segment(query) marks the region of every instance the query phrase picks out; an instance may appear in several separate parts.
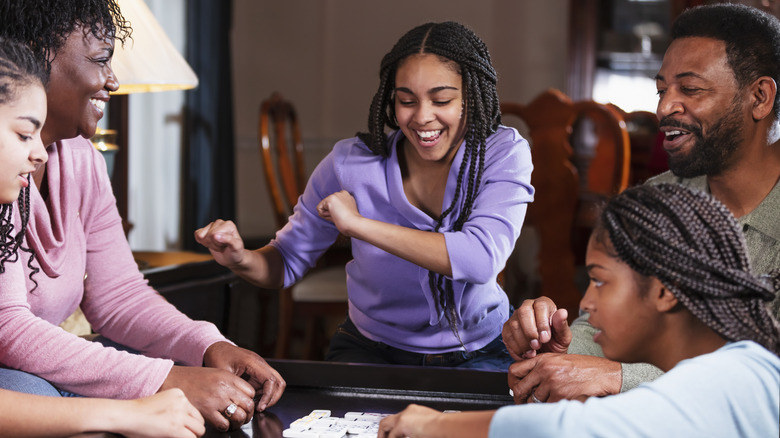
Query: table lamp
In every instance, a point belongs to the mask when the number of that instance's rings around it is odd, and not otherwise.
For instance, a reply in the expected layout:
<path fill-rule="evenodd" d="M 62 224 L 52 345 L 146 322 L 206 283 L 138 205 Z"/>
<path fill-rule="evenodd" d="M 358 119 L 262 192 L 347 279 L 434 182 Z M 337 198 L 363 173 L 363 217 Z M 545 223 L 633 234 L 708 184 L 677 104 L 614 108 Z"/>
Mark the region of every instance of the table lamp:
<path fill-rule="evenodd" d="M 127 223 L 128 161 L 128 94 L 137 93 L 192 89 L 198 86 L 198 77 L 174 46 L 143 0 L 118 0 L 121 12 L 132 28 L 132 35 L 123 44 L 117 41 L 112 62 L 112 68 L 120 84 L 119 89 L 113 93 L 109 102 L 108 119 L 109 130 L 99 129 L 92 139 L 93 143 L 105 156 L 117 201 L 117 205 L 127 233 L 132 226 Z"/>

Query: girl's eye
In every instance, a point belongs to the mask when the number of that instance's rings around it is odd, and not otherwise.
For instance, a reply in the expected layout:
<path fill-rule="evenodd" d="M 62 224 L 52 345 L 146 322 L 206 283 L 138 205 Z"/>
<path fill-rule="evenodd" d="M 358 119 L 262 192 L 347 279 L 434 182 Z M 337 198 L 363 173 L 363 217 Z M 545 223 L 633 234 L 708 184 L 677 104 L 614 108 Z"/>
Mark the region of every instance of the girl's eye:
<path fill-rule="evenodd" d="M 19 139 L 26 142 L 32 140 L 32 136 L 30 136 L 23 134 L 18 134 Z"/>
<path fill-rule="evenodd" d="M 604 284 L 603 281 L 601 281 L 591 277 L 590 280 L 591 283 L 596 287 L 600 287 Z"/>
<path fill-rule="evenodd" d="M 453 101 L 451 100 L 447 100 L 445 101 L 434 101 L 434 104 L 438 106 L 444 106 Z"/>

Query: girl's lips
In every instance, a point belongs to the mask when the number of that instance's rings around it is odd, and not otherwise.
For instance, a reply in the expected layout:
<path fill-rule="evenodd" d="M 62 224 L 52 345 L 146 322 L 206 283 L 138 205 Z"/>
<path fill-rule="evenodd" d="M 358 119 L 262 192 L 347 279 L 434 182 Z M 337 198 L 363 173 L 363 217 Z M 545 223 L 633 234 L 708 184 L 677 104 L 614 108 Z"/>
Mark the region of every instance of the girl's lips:
<path fill-rule="evenodd" d="M 593 341 L 597 344 L 601 336 L 602 332 L 601 330 L 597 330 L 594 334 L 593 337 Z"/>
<path fill-rule="evenodd" d="M 431 147 L 436 145 L 441 137 L 442 130 L 429 130 L 427 131 L 415 130 L 418 140 L 421 146 L 427 147 Z"/>
<path fill-rule="evenodd" d="M 28 187 L 29 183 L 28 176 L 27 174 L 21 174 L 17 177 L 19 177 L 22 188 L 24 188 Z"/>

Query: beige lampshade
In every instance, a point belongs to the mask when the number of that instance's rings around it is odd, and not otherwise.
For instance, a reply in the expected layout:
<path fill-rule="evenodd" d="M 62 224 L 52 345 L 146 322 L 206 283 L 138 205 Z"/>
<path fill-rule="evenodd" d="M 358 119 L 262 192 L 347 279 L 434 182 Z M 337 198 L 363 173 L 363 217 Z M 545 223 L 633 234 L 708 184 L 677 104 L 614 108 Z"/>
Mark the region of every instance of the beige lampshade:
<path fill-rule="evenodd" d="M 192 69 L 173 45 L 143 0 L 118 0 L 121 12 L 125 19 L 129 21 L 133 30 L 132 37 L 126 40 L 124 46 L 117 41 L 112 62 L 112 66 L 120 85 L 119 89 L 111 94 L 124 94 L 173 90 L 182 90 L 196 88 L 199 80 Z"/>

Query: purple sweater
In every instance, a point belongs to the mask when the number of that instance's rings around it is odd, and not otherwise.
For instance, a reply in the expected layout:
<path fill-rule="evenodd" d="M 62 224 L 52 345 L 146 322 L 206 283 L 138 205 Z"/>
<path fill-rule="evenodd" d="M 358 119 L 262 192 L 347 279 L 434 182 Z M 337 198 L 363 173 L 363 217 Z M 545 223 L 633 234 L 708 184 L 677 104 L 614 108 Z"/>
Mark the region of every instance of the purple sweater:
<path fill-rule="evenodd" d="M 187 365 L 201 365 L 206 347 L 225 339 L 213 324 L 193 321 L 178 311 L 149 286 L 138 269 L 124 234 L 108 178 L 104 160 L 87 139 L 79 137 L 48 146 L 47 174 L 49 193 L 48 206 L 35 187 L 31 188 L 31 217 L 25 243 L 37 254 L 34 264 L 42 269 L 33 277 L 39 285 L 33 292 L 26 261 L 26 253 L 22 253 L 23 263 L 8 265 L 8 271 L 0 277 L 0 364 L 40 376 L 62 389 L 83 395 L 116 398 L 134 398 L 153 394 L 159 389 L 175 361 Z M 88 341 L 66 332 L 57 326 L 80 305 L 95 332 L 150 356 L 132 355 Z M 19 214 L 15 212 L 15 227 L 19 226 Z"/>
<path fill-rule="evenodd" d="M 508 298 L 495 279 L 512 251 L 521 230 L 527 206 L 533 199 L 533 189 L 530 183 L 532 165 L 529 144 L 514 129 L 502 126 L 487 141 L 483 179 L 470 218 L 460 232 L 450 231 L 458 215 L 455 211 L 447 217 L 440 231 L 444 234 L 451 265 L 460 336 L 468 351 L 481 348 L 498 336 L 508 316 Z M 374 155 L 357 137 L 340 141 L 315 169 L 287 225 L 279 231 L 271 244 L 280 250 L 285 260 L 285 287 L 297 281 L 334 241 L 338 233 L 334 225 L 318 217 L 315 206 L 325 197 L 340 190 L 346 190 L 354 196 L 360 213 L 365 217 L 410 228 L 432 231 L 436 223 L 431 217 L 409 203 L 404 193 L 395 142 L 403 136 L 399 132 L 392 135 L 392 153 L 387 159 Z M 437 310 L 428 285 L 428 271 L 358 239 L 352 239 L 353 260 L 346 266 L 350 317 L 361 332 L 369 338 L 405 350 L 422 353 L 440 353 L 462 349 L 442 312 Z M 448 208 L 454 196 L 458 172 L 466 149 L 461 146 L 451 167 L 442 207 Z"/>

